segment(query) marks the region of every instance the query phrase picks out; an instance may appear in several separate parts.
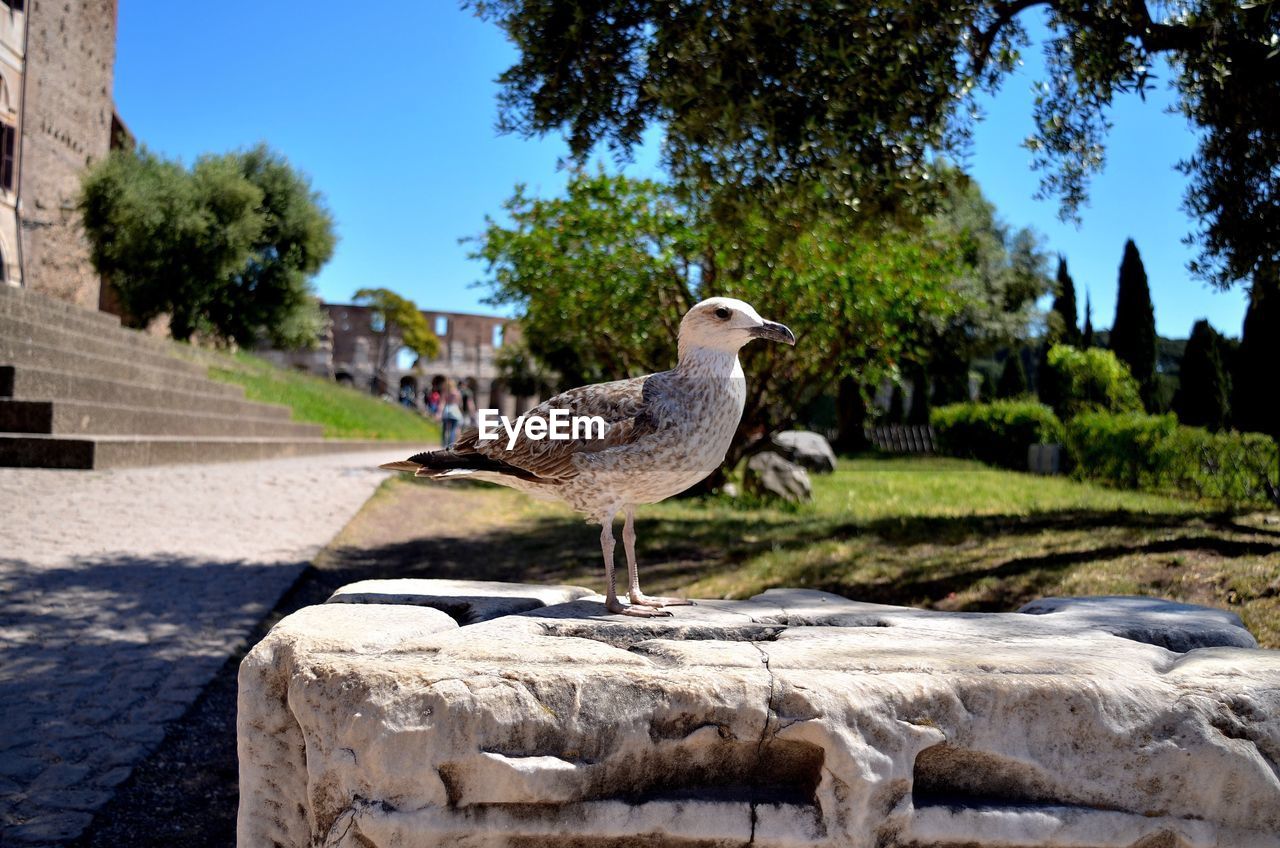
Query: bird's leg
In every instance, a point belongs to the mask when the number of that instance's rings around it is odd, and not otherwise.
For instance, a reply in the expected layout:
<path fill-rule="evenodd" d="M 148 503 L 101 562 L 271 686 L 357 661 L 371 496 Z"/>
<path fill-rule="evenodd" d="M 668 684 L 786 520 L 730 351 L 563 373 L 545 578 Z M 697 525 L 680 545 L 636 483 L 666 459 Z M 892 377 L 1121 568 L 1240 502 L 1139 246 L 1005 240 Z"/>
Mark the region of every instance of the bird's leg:
<path fill-rule="evenodd" d="M 601 546 L 605 564 L 606 580 L 606 608 L 609 612 L 639 617 L 652 617 L 666 615 L 663 611 L 649 608 L 645 606 L 623 606 L 616 596 L 614 568 L 614 557 L 615 543 L 612 530 L 614 513 L 610 512 L 602 519 Z"/>
<path fill-rule="evenodd" d="M 628 596 L 633 605 L 658 608 L 667 606 L 682 605 L 691 605 L 692 602 L 683 599 L 666 597 L 650 597 L 643 594 L 639 587 L 638 572 L 635 550 L 634 507 L 629 504 L 625 509 L 625 518 L 623 535 L 624 549 L 627 561 L 629 578 L 629 589 Z"/>

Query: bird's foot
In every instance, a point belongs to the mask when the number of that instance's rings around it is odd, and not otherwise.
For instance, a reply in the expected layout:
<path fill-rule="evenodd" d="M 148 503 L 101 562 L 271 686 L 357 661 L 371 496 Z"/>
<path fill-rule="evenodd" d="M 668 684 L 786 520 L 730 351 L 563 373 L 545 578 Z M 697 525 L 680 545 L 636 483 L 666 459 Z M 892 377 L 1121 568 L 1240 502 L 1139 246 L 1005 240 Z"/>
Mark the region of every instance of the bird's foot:
<path fill-rule="evenodd" d="M 629 598 L 632 604 L 646 607 L 659 608 L 670 606 L 695 605 L 692 601 L 675 597 L 647 596 L 640 592 L 629 593 Z"/>
<path fill-rule="evenodd" d="M 607 610 L 612 613 L 644 618 L 661 617 L 667 617 L 672 614 L 667 611 L 634 604 L 627 606 L 622 604 L 615 598 L 605 604 Z"/>

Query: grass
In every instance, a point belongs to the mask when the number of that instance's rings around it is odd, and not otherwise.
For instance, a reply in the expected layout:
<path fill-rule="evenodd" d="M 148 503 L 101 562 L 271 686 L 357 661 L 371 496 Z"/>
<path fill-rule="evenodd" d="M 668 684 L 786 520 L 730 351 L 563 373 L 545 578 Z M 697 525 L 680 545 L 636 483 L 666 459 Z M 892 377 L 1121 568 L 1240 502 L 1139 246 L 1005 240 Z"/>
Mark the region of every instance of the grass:
<path fill-rule="evenodd" d="M 994 469 L 957 459 L 844 459 L 834 474 L 813 477 L 814 503 L 798 506 L 736 503 L 723 498 L 673 500 L 639 510 L 637 533 L 642 582 L 647 592 L 703 597 L 745 598 L 771 587 L 803 585 L 860 600 L 952 610 L 1009 611 L 1034 598 L 1056 595 L 1146 594 L 1236 611 L 1263 645 L 1280 649 L 1280 523 L 1275 514 L 1234 514 L 1200 503 Z M 569 582 L 602 589 L 597 531 L 565 508 L 500 488 L 390 480 L 318 562 L 334 584 L 377 575 Z"/>
<path fill-rule="evenodd" d="M 214 379 L 243 386 L 247 399 L 290 406 L 296 421 L 322 424 L 326 438 L 403 440 L 439 444 L 440 430 L 436 423 L 400 406 L 377 399 L 366 393 L 314 376 L 280 368 L 258 357 L 242 352 L 231 354 L 203 352 L 209 365 L 209 376 Z"/>

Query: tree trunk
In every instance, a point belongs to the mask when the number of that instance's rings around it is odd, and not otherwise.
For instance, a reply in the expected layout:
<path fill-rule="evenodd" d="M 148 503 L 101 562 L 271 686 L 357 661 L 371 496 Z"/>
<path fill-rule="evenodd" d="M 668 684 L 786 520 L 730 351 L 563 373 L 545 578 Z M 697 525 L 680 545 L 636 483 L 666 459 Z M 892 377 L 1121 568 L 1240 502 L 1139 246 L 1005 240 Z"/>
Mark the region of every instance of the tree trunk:
<path fill-rule="evenodd" d="M 867 450 L 870 446 L 865 433 L 865 424 L 867 416 L 867 407 L 859 383 L 855 378 L 846 376 L 838 382 L 837 411 L 838 427 L 835 450 L 842 453 L 853 453 Z"/>

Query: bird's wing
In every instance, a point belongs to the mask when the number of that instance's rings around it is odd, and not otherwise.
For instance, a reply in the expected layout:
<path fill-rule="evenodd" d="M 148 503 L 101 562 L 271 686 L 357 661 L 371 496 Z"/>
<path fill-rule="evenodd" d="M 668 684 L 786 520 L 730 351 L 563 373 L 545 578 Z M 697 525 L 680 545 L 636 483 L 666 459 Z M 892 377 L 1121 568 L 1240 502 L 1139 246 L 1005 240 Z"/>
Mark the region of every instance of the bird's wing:
<path fill-rule="evenodd" d="M 461 433 L 450 453 L 460 456 L 475 455 L 519 469 L 525 473 L 549 482 L 570 478 L 578 473 L 573 461 L 575 456 L 630 444 L 660 429 L 666 419 L 655 391 L 665 375 L 650 375 L 573 389 L 555 396 L 526 413 L 526 418 L 537 417 L 546 419 L 552 409 L 565 409 L 570 417 L 597 417 L 603 421 L 603 438 L 529 439 L 521 427 L 513 444 L 508 448 L 509 437 L 503 428 L 499 427 L 499 439 L 481 440 L 478 428 L 469 428 Z M 599 429 L 589 428 L 588 435 L 595 435 Z"/>

